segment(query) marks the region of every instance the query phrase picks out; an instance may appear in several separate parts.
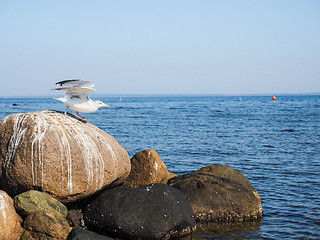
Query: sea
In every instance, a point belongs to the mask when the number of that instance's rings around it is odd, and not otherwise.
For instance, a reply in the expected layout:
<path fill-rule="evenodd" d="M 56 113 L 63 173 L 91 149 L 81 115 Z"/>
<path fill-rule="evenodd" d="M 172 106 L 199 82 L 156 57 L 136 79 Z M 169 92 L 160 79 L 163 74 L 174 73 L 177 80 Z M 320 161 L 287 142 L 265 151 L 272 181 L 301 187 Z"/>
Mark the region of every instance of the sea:
<path fill-rule="evenodd" d="M 93 96 L 93 100 L 101 100 L 110 105 L 110 108 L 101 108 L 95 113 L 83 114 L 93 124 L 115 137 L 124 147 L 131 157 L 137 152 L 147 149 L 153 149 L 157 151 L 169 170 L 179 175 L 186 174 L 212 164 L 227 165 L 242 172 L 252 184 L 262 198 L 263 217 L 260 221 L 229 223 L 211 223 L 199 224 L 193 238 L 198 240 L 209 239 L 320 239 L 320 95 L 294 95 L 277 96 L 277 100 L 272 100 L 272 96 L 212 96 Z M 48 109 L 51 110 L 64 111 L 66 106 L 51 97 L 27 98 L 0 98 L 0 119 L 13 113 L 30 112 Z"/>

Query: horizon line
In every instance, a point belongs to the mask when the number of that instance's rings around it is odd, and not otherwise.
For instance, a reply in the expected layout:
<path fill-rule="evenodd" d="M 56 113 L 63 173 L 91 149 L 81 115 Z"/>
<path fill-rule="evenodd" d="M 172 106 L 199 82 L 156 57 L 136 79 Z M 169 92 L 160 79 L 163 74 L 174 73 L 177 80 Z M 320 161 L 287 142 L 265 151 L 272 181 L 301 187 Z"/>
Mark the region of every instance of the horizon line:
<path fill-rule="evenodd" d="M 251 96 L 290 96 L 301 95 L 299 96 L 308 95 L 320 95 L 320 92 L 307 92 L 305 93 L 253 93 L 233 94 L 223 93 L 219 94 L 197 93 L 152 93 L 154 94 L 138 93 L 135 94 L 131 93 L 116 94 L 112 93 L 92 93 L 91 97 L 92 96 L 115 97 L 174 97 L 185 96 L 185 97 L 189 96 L 193 97 L 194 96 L 218 96 L 216 97 L 223 96 L 236 96 L 240 97 Z M 59 95 L 56 94 L 52 95 L 19 95 L 21 96 L 16 95 L 0 96 L 1 99 L 10 98 L 49 98 L 54 97 L 61 96 L 61 94 Z"/>

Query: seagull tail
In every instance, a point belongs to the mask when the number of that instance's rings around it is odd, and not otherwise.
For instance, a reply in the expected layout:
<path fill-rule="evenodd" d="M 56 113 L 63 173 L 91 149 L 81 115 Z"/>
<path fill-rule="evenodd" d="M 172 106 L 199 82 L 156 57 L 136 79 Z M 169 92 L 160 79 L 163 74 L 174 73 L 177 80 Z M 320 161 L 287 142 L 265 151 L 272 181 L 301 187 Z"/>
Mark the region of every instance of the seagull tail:
<path fill-rule="evenodd" d="M 64 103 L 66 102 L 66 99 L 62 97 L 63 98 L 53 98 Z"/>

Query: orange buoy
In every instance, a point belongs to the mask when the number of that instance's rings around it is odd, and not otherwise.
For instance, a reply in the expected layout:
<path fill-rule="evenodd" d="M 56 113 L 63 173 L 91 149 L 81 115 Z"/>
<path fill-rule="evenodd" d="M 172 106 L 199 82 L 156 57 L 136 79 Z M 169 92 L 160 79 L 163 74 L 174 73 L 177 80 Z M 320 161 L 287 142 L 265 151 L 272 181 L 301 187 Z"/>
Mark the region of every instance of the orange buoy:
<path fill-rule="evenodd" d="M 273 95 L 272 100 L 276 100 L 276 96 L 274 96 Z"/>

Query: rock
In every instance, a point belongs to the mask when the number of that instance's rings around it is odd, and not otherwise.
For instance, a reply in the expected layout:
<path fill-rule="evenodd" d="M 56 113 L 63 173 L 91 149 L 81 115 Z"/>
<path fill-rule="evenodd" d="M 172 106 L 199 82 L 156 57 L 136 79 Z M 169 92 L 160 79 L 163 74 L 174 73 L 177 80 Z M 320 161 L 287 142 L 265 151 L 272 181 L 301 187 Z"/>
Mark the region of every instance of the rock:
<path fill-rule="evenodd" d="M 68 240 L 111 240 L 113 239 L 106 236 L 100 235 L 91 231 L 83 229 L 80 227 L 74 227 L 72 231 L 70 233 L 68 237 Z"/>
<path fill-rule="evenodd" d="M 11 240 L 19 240 L 23 232 L 20 221 L 21 220 L 17 213 L 16 213 L 15 209 L 13 205 L 13 200 L 8 196 L 6 192 L 0 190 L 0 239 Z"/>
<path fill-rule="evenodd" d="M 161 159 L 158 153 L 154 150 L 148 149 L 150 150 L 146 150 L 136 153 L 131 159 L 131 171 L 128 177 L 124 183 L 130 186 L 135 187 L 144 186 L 153 183 L 167 183 L 169 176 L 168 171 L 164 163 Z"/>
<path fill-rule="evenodd" d="M 213 239 L 235 240 L 238 239 L 263 239 L 260 234 L 262 225 L 262 219 L 255 221 L 248 221 L 232 222 L 212 221 L 208 221 L 198 222 L 196 231 L 195 236 L 202 236 L 200 239 L 210 239 L 203 236 L 209 236 L 214 238 Z M 195 238 L 191 240 L 196 240 Z"/>
<path fill-rule="evenodd" d="M 83 216 L 81 209 L 71 209 L 73 210 L 69 210 L 67 215 L 66 218 L 69 223 L 70 226 L 73 227 L 79 226 L 80 227 L 85 227 Z"/>
<path fill-rule="evenodd" d="M 179 176 L 177 174 L 170 172 L 168 172 L 168 181 L 169 179 Z"/>
<path fill-rule="evenodd" d="M 23 240 L 35 240 L 35 238 L 33 238 L 30 232 L 25 230 L 24 230 L 23 234 L 22 234 L 20 239 Z"/>
<path fill-rule="evenodd" d="M 25 218 L 29 215 L 35 212 L 39 211 L 43 211 L 56 215 L 58 214 L 65 218 L 68 212 L 68 209 L 64 205 L 54 198 L 45 193 L 33 190 L 32 190 L 25 192 L 18 195 L 14 197 L 14 205 L 19 215 Z"/>
<path fill-rule="evenodd" d="M 12 196 L 31 189 L 40 190 L 50 194 L 62 202 L 67 203 L 75 201 L 91 195 L 111 184 L 115 185 L 123 182 L 127 177 L 130 171 L 130 159 L 128 154 L 124 148 L 117 142 L 115 138 L 100 129 L 89 123 L 84 123 L 72 117 L 53 111 L 44 110 L 38 112 L 14 114 L 8 116 L 0 122 L 0 173 L 1 187 L 6 190 L 8 194 Z"/>
<path fill-rule="evenodd" d="M 193 217 L 193 212 L 190 204 L 182 192 L 165 184 L 156 183 L 137 188 L 133 188 L 124 185 L 111 189 L 107 190 L 100 194 L 97 198 L 87 205 L 84 211 L 84 219 L 87 226 L 98 231 L 103 231 L 109 234 L 113 233 L 116 237 L 134 239 L 167 239 L 171 237 L 179 237 L 191 233 L 195 228 L 196 223 Z"/>
<path fill-rule="evenodd" d="M 168 184 L 182 191 L 190 201 L 197 221 L 227 221 L 256 219 L 262 217 L 262 212 L 261 199 L 259 195 L 255 190 L 246 177 L 239 171 L 234 170 L 228 166 L 210 165 L 190 174 L 179 176 L 170 180 Z"/>
<path fill-rule="evenodd" d="M 67 239 L 67 237 L 72 229 L 69 225 L 67 220 L 60 215 L 54 215 L 50 213 L 42 211 L 39 211 L 29 215 L 25 220 L 23 226 L 26 231 L 21 239 L 30 239 L 30 234 L 34 239 L 63 240 Z"/>

